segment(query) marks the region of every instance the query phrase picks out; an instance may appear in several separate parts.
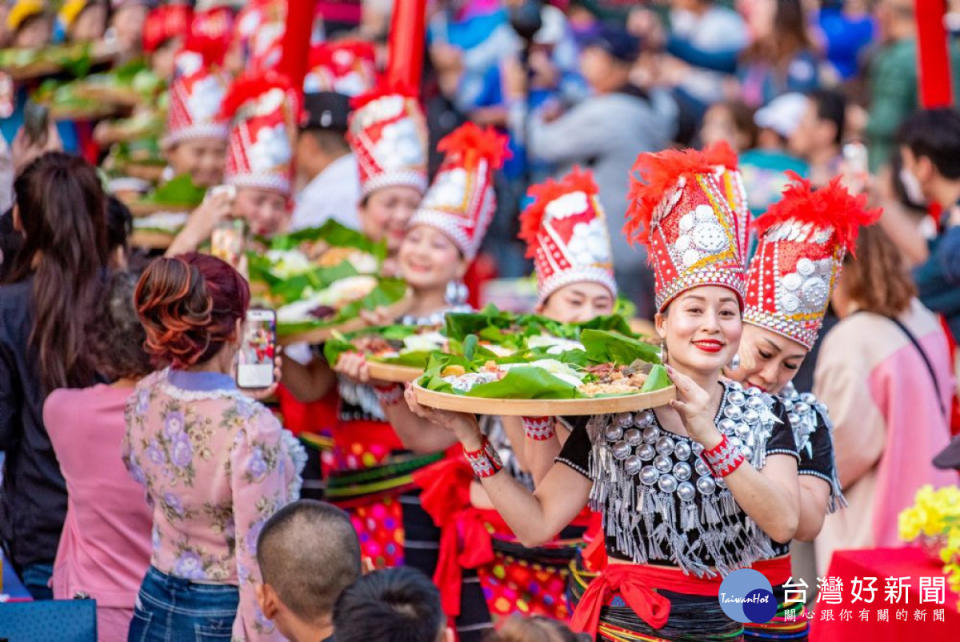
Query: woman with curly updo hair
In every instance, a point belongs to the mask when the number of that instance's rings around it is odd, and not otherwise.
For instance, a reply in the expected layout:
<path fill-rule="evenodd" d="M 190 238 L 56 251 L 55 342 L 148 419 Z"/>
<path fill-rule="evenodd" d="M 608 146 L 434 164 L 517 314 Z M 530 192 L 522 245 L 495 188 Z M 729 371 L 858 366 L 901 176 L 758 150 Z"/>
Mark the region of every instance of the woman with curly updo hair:
<path fill-rule="evenodd" d="M 241 640 L 283 639 L 257 607 L 255 590 L 260 581 L 256 557 L 256 540 L 263 523 L 279 508 L 298 497 L 304 456 L 298 443 L 263 405 L 244 396 L 236 387 L 232 375 L 250 295 L 247 283 L 229 264 L 208 255 L 192 253 L 155 260 L 142 274 L 133 299 L 146 335 L 145 348 L 163 368 L 142 380 L 127 403 L 124 459 L 133 477 L 145 485 L 153 510 L 153 536 L 151 565 L 141 586 L 129 632 L 129 640 L 165 639 L 200 640 L 219 634 Z"/>

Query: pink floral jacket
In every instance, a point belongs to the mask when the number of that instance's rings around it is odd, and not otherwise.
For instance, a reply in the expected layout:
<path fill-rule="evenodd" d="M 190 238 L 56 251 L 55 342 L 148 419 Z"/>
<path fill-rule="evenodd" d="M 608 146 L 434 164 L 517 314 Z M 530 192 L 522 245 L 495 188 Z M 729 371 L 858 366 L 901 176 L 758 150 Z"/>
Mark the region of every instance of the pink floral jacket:
<path fill-rule="evenodd" d="M 257 606 L 255 587 L 260 577 L 256 556 L 257 537 L 264 523 L 278 508 L 298 498 L 305 455 L 298 442 L 263 405 L 240 394 L 228 375 L 178 371 L 167 369 L 143 378 L 127 403 L 124 460 L 133 477 L 146 487 L 148 501 L 153 506 L 152 565 L 163 573 L 198 582 L 238 585 L 240 600 L 233 630 L 234 640 L 259 640 L 284 639 Z"/>

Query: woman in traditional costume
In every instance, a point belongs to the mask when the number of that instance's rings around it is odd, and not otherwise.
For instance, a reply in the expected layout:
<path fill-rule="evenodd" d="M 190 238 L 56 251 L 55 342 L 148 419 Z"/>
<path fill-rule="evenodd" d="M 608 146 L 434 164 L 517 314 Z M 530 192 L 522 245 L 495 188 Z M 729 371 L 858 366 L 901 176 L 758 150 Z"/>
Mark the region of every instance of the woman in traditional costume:
<path fill-rule="evenodd" d="M 496 452 L 480 431 L 475 416 L 431 410 L 418 404 L 411 390 L 405 398 L 413 411 L 454 431 L 496 509 L 525 546 L 537 545 L 550 539 L 588 504 L 603 514 L 605 543 L 610 562 L 583 595 L 573 618 L 573 628 L 607 640 L 674 640 L 695 634 L 700 640 L 727 639 L 741 634 L 742 625 L 724 616 L 717 598 L 720 582 L 729 571 L 753 565 L 774 584 L 783 584 L 791 573 L 786 558 L 773 559 L 773 541 L 787 542 L 793 537 L 797 522 L 796 449 L 785 409 L 773 397 L 721 380 L 721 368 L 735 356 L 741 335 L 744 273 L 738 221 L 723 192 L 721 174 L 709 156 L 696 151 L 670 151 L 638 157 L 627 233 L 646 242 L 657 277 L 657 330 L 665 342 L 665 360 L 678 391 L 676 401 L 654 410 L 577 419 L 556 463 L 532 493 L 506 474 Z M 736 420 L 740 433 L 719 422 L 724 416 Z"/>

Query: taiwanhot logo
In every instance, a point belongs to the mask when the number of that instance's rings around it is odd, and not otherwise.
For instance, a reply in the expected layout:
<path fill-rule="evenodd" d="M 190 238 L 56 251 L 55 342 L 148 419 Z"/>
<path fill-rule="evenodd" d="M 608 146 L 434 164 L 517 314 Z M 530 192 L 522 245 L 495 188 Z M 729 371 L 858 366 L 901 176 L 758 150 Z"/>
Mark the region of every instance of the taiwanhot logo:
<path fill-rule="evenodd" d="M 760 624 L 767 623 L 775 617 L 778 607 L 769 580 L 760 572 L 750 569 L 739 569 L 728 574 L 721 584 L 718 596 L 719 603 L 724 613 L 733 620 L 742 623 L 749 623 Z"/>

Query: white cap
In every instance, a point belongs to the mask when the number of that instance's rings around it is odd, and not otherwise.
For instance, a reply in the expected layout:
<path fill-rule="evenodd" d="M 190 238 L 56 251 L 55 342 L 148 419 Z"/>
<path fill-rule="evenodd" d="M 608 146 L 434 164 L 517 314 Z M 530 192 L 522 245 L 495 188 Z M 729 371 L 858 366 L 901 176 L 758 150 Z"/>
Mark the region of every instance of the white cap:
<path fill-rule="evenodd" d="M 755 123 L 759 128 L 771 129 L 784 137 L 789 137 L 795 130 L 807 106 L 807 99 L 805 95 L 794 92 L 778 96 L 756 112 L 754 117 Z"/>

